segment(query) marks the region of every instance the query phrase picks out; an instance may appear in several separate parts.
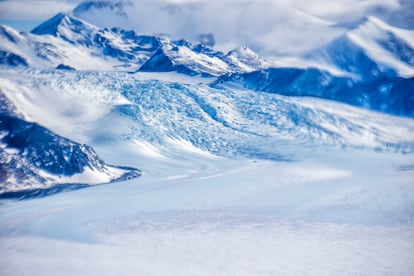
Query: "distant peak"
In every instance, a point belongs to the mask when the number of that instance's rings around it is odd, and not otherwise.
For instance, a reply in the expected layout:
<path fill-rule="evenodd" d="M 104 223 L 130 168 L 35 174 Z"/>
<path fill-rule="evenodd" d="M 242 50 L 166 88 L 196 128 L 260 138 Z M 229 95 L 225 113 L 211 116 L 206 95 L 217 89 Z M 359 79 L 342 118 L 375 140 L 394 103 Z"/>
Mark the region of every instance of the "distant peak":
<path fill-rule="evenodd" d="M 2 25 L 0 23 L 0 36 L 4 36 L 5 37 L 11 42 L 15 43 L 17 42 L 18 32 L 14 29 L 8 26 Z"/>
<path fill-rule="evenodd" d="M 73 11 L 74 16 L 78 16 L 84 13 L 89 12 L 95 10 L 109 9 L 113 11 L 118 15 L 123 17 L 127 17 L 127 16 L 123 9 L 127 6 L 133 6 L 133 2 L 131 1 L 86 1 L 79 4 Z"/>
<path fill-rule="evenodd" d="M 0 31 L 1 33 L 10 32 L 17 32 L 16 30 L 11 27 L 8 27 L 10 26 L 0 24 Z"/>
<path fill-rule="evenodd" d="M 36 27 L 31 31 L 31 33 L 39 35 L 46 34 L 52 34 L 52 35 L 56 34 L 58 26 L 67 15 L 63 13 L 59 13 L 57 14 L 48 20 Z"/>
<path fill-rule="evenodd" d="M 32 34 L 41 35 L 45 35 L 47 34 L 55 36 L 62 33 L 62 28 L 76 32 L 82 32 L 87 29 L 91 30 L 92 29 L 96 29 L 97 27 L 69 14 L 59 13 L 43 23 L 31 31 Z"/>
<path fill-rule="evenodd" d="M 238 55 L 247 56 L 251 56 L 258 57 L 258 55 L 247 46 L 245 45 L 243 45 L 229 52 L 228 55 L 233 55 L 240 56 Z"/>
<path fill-rule="evenodd" d="M 180 46 L 184 46 L 190 48 L 194 47 L 193 46 L 191 42 L 185 39 L 179 39 L 181 40 L 173 41 L 173 42 L 175 45 Z"/>

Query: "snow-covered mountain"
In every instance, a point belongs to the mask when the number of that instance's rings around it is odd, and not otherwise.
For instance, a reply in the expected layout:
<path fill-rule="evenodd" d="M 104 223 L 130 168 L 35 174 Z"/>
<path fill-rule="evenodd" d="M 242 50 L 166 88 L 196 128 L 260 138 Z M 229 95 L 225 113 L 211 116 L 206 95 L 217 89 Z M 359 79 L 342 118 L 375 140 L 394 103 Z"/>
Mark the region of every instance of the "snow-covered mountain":
<path fill-rule="evenodd" d="M 187 40 L 171 41 L 167 36 L 158 36 L 138 35 L 133 31 L 126 31 L 119 28 L 101 29 L 69 14 L 60 13 L 32 30 L 30 34 L 18 32 L 6 26 L 1 27 L 0 39 L 3 43 L 0 47 L 1 52 L 2 65 L 13 66 L 28 66 L 36 68 L 55 68 L 60 65 L 80 70 L 120 70 L 133 71 L 137 70 L 158 72 L 165 71 L 174 71 L 191 74 L 198 74 L 208 76 L 217 76 L 232 72 L 249 72 L 266 66 L 267 62 L 247 48 L 242 48 L 232 51 L 227 55 L 201 44 L 194 45 Z"/>
<path fill-rule="evenodd" d="M 140 176 L 140 171 L 128 168 L 119 168 L 106 165 L 104 162 L 90 146 L 77 143 L 54 133 L 36 123 L 26 121 L 15 113 L 15 108 L 1 92 L 0 95 L 0 194 L 12 191 L 18 191 L 42 188 L 48 188 L 57 184 L 76 184 L 74 186 L 106 183 L 134 178 Z"/>
<path fill-rule="evenodd" d="M 354 29 L 341 36 L 322 48 L 305 55 L 305 59 L 310 59 L 322 63 L 333 65 L 344 72 L 363 78 L 377 78 L 381 75 L 388 74 L 395 74 L 402 77 L 409 78 L 414 77 L 414 31 L 397 28 L 389 25 L 377 18 L 370 16 L 367 19 Z"/>
<path fill-rule="evenodd" d="M 233 74 L 222 76 L 213 84 L 214 86 L 231 85 L 239 85 L 245 88 L 291 96 L 309 96 L 334 100 L 374 110 L 392 114 L 413 117 L 414 115 L 414 77 L 410 78 L 405 78 L 393 75 L 382 74 L 376 78 L 358 79 L 342 76 L 336 76 L 326 71 L 315 68 L 302 69 L 296 68 L 270 68 L 268 69 L 240 74 Z"/>
<path fill-rule="evenodd" d="M 51 69 L 61 64 L 80 70 L 135 70 L 147 60 L 160 46 L 159 38 L 145 35 L 141 36 L 132 31 L 125 31 L 117 28 L 107 29 L 100 29 L 86 22 L 66 14 L 58 14 L 37 27 L 30 33 L 20 33 L 8 27 L 3 26 L 0 38 L 1 42 L 0 48 L 3 54 L 4 58 L 8 57 L 9 63 L 2 62 L 2 65 L 14 66 L 19 65 L 35 68 Z M 12 56 L 15 61 L 11 62 Z"/>
<path fill-rule="evenodd" d="M 268 62 L 246 47 L 241 47 L 226 54 L 201 44 L 195 45 L 186 40 L 172 41 L 167 36 L 157 36 L 139 35 L 134 32 L 112 27 L 108 28 L 100 28 L 80 18 L 87 11 L 96 15 L 113 14 L 110 18 L 127 16 L 121 9 L 129 2 L 93 1 L 83 3 L 67 14 L 60 13 L 32 30 L 31 34 L 17 32 L 8 27 L 3 26 L 0 33 L 2 65 L 27 65 L 38 68 L 54 68 L 61 64 L 80 70 L 174 71 L 191 74 L 199 74 L 207 76 L 218 76 L 230 73 L 245 73 L 272 67 L 281 67 L 279 62 Z M 324 47 L 313 51 L 301 57 L 304 60 L 312 61 L 313 66 L 323 70 L 330 67 L 343 74 L 362 79 L 377 79 L 384 75 L 395 74 L 401 77 L 409 78 L 414 76 L 413 57 L 413 31 L 392 27 L 374 17 L 368 17 L 366 21 L 344 35 L 331 42 Z M 297 68 L 303 68 L 299 63 Z"/>
<path fill-rule="evenodd" d="M 412 69 L 403 64 L 399 64 L 398 57 L 396 59 L 391 57 L 393 51 L 402 52 L 398 50 L 402 42 L 408 42 L 407 46 L 402 46 L 403 48 L 412 44 L 412 32 L 398 28 L 393 27 L 370 15 L 366 21 L 354 30 L 345 35 L 346 39 L 352 40 L 351 44 L 354 43 L 368 51 L 370 56 L 377 56 L 379 60 L 393 66 L 399 66 L 398 71 L 404 74 L 412 73 Z M 99 26 L 99 29 L 118 27 L 126 29 L 133 28 L 133 24 L 128 24 L 128 20 L 131 20 L 134 12 L 146 12 L 141 9 L 148 8 L 148 3 L 140 5 L 131 1 L 120 1 L 107 0 L 103 1 L 86 1 L 80 4 L 72 11 L 65 14 L 74 19 L 72 23 L 79 22 L 88 22 L 89 25 Z M 294 9 L 289 9 L 280 4 L 280 8 L 287 12 L 296 19 L 306 18 L 309 22 L 317 22 L 327 26 L 334 23 L 321 20 L 302 11 Z M 166 5 L 154 3 L 153 6 L 156 6 L 166 14 L 171 13 L 176 15 L 181 12 L 176 4 Z M 202 6 L 194 4 L 195 11 Z M 408 51 L 403 59 L 409 58 L 410 54 Z M 191 4 L 187 4 L 185 8 L 191 10 Z M 156 22 L 148 22 L 148 24 L 156 25 Z M 396 39 L 397 44 L 391 41 Z M 51 27 L 52 30 L 56 27 Z"/>
<path fill-rule="evenodd" d="M 165 40 L 160 48 L 146 63 L 142 65 L 139 71 L 150 72 L 165 72 L 174 71 L 190 75 L 214 76 L 215 77 L 229 73 L 242 72 L 250 72 L 268 66 L 268 62 L 262 59 L 256 54 L 246 47 L 240 48 L 232 51 L 227 54 L 212 49 L 206 46 L 199 44 L 194 46 L 190 41 L 182 40 L 173 42 Z"/>
<path fill-rule="evenodd" d="M 238 73 L 222 76 L 214 84 L 237 83 L 242 86 L 251 89 L 293 96 L 309 96 L 326 98 L 387 113 L 406 116 L 414 117 L 414 68 L 413 64 L 414 52 L 414 32 L 392 27 L 374 17 L 370 17 L 355 29 L 336 39 L 324 47 L 313 51 L 302 57 L 313 65 L 307 67 L 295 66 L 287 67 L 275 67 L 271 65 L 265 69 L 244 73 Z"/>

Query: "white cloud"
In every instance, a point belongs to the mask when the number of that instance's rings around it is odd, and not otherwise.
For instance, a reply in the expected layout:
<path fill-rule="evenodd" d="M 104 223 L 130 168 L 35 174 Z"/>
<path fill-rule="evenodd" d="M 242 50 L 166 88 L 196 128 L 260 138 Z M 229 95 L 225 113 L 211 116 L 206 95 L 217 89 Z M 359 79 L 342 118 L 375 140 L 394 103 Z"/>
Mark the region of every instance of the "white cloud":
<path fill-rule="evenodd" d="M 6 0 L 4 1 L 0 1 L 0 19 L 11 20 L 29 20 L 46 19 L 54 15 L 59 12 L 66 12 L 71 10 L 79 1 L 75 1 L 43 0 Z"/>
<path fill-rule="evenodd" d="M 399 8 L 399 4 L 398 0 L 337 0 L 333 1 L 325 0 L 314 0 L 310 1 L 306 0 L 277 0 L 288 5 L 304 11 L 308 13 L 327 20 L 332 20 L 336 22 L 353 21 L 365 16 L 372 8 L 381 7 L 391 10 L 397 9 Z"/>

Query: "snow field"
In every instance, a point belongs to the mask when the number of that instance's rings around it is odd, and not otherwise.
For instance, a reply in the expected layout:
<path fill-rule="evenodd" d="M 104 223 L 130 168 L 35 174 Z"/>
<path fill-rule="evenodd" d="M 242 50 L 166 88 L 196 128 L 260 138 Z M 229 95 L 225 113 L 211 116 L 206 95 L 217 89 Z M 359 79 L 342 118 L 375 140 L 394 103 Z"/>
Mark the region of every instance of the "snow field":
<path fill-rule="evenodd" d="M 0 262 L 3 275 L 17 275 L 36 273 L 43 275 L 120 275 L 313 275 L 411 275 L 414 271 L 413 259 L 414 245 L 414 229 L 409 227 L 369 227 L 350 225 L 300 223 L 294 224 L 284 222 L 263 220 L 254 217 L 198 212 L 184 214 L 180 212 L 163 215 L 154 218 L 150 213 L 147 218 L 122 221 L 108 221 L 108 225 L 99 225 L 99 229 L 90 229 L 99 231 L 99 240 L 92 242 L 75 242 L 60 239 L 56 240 L 43 237 L 20 236 L 1 240 L 0 246 L 2 254 Z"/>

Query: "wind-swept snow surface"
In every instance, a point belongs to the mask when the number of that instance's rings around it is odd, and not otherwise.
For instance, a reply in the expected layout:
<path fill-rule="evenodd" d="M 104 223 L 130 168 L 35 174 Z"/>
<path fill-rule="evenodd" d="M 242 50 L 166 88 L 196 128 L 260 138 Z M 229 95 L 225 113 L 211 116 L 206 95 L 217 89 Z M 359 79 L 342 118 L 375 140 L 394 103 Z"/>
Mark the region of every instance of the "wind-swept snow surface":
<path fill-rule="evenodd" d="M 108 154 L 129 162 L 146 163 L 142 168 L 146 173 L 140 180 L 92 188 L 31 201 L 1 202 L 1 272 L 7 275 L 17 275 L 35 271 L 43 275 L 101 274 L 106 275 L 132 274 L 171 275 L 226 275 L 230 274 L 245 275 L 301 274 L 314 275 L 379 275 L 409 275 L 413 273 L 414 241 L 413 211 L 412 158 L 400 155 L 366 152 L 362 151 L 318 153 L 299 162 L 236 160 L 186 155 L 180 159 L 144 158 L 132 153 L 130 149 L 112 148 Z"/>

